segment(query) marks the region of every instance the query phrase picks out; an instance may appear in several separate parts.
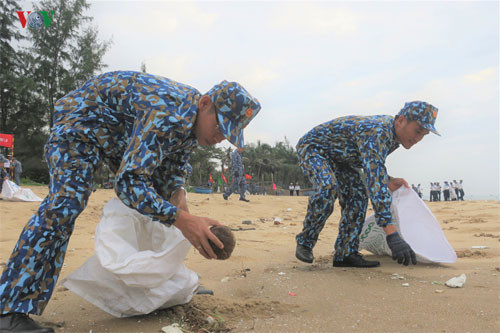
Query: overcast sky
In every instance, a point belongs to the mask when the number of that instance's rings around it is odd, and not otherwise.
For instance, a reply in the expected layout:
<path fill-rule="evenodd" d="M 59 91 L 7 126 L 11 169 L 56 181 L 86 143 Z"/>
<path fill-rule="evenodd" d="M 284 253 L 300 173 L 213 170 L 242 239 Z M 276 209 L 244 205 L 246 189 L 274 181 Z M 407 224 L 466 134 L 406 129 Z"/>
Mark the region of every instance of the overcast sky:
<path fill-rule="evenodd" d="M 140 70 L 141 62 L 145 62 L 148 72 L 189 84 L 204 93 L 223 79 L 238 81 L 262 102 L 262 110 L 245 131 L 246 143 L 260 141 L 272 144 L 287 138 L 294 147 L 299 138 L 316 125 L 344 115 L 396 114 L 408 100 L 424 100 L 439 108 L 436 126 L 442 137 L 430 134 L 409 151 L 401 147 L 387 158 L 389 174 L 406 178 L 409 183 L 422 184 L 428 197 L 429 182 L 463 179 L 466 197 L 499 199 L 499 2 L 402 2 L 285 2 L 259 1 L 191 2 L 141 1 L 133 2 L 91 1 L 90 14 L 102 40 L 113 38 L 113 45 L 104 58 L 109 70 Z"/>

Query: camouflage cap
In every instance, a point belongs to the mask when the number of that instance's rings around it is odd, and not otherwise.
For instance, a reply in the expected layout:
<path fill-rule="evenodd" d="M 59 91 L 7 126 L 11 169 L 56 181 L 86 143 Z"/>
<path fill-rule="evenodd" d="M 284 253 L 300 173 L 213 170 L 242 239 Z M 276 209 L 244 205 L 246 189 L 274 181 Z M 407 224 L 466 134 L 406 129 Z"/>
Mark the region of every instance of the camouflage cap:
<path fill-rule="evenodd" d="M 403 116 L 409 121 L 413 120 L 418 122 L 422 127 L 437 135 L 441 136 L 440 135 L 434 126 L 436 120 L 438 109 L 432 105 L 428 103 L 420 101 L 414 101 L 410 102 L 406 102 L 404 106 L 400 111 L 397 116 Z"/>
<path fill-rule="evenodd" d="M 229 142 L 238 147 L 243 147 L 244 143 L 243 130 L 257 114 L 261 108 L 259 101 L 248 93 L 241 85 L 236 82 L 229 82 L 224 80 L 219 84 L 210 89 L 207 93 L 215 107 L 221 131 Z"/>

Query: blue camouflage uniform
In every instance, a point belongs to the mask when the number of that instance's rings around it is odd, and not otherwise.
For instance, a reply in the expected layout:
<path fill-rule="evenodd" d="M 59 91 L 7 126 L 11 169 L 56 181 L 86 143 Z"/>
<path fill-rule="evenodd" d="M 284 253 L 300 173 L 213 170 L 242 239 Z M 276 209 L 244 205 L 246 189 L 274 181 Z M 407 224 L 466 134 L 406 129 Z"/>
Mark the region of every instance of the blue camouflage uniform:
<path fill-rule="evenodd" d="M 115 190 L 122 201 L 128 206 L 162 223 L 169 225 L 176 221 L 179 210 L 167 201 L 173 192 L 184 184 L 188 158 L 198 144 L 193 131 L 198 109 L 197 102 L 201 95 L 195 88 L 161 77 L 138 72 L 111 72 L 92 78 L 81 87 L 62 98 L 55 104 L 54 126 L 45 148 L 45 155 L 50 174 L 49 192 L 36 213 L 25 226 L 2 275 L 0 290 L 0 309 L 2 313 L 17 312 L 41 314 L 50 298 L 57 281 L 63 262 L 69 238 L 73 230 L 75 220 L 85 207 L 92 189 L 92 179 L 100 161 L 104 161 L 116 175 Z"/>
<path fill-rule="evenodd" d="M 392 223 L 391 206 L 392 198 L 388 186 L 389 178 L 385 165 L 386 157 L 399 147 L 396 136 L 393 117 L 381 115 L 377 116 L 349 116 L 338 118 L 315 127 L 301 138 L 296 146 L 300 165 L 305 175 L 309 177 L 315 188 L 314 194 L 310 196 L 306 215 L 302 232 L 297 235 L 296 239 L 298 244 L 312 250 L 326 221 L 333 211 L 335 200 L 338 196 L 341 209 L 341 217 L 338 236 L 335 245 L 335 261 L 341 261 L 358 251 L 360 234 L 364 221 L 369 197 L 372 202 L 377 224 L 383 228 Z M 409 121 L 415 121 L 422 127 L 440 136 L 434 125 L 437 115 L 438 109 L 429 103 L 418 101 L 406 102 L 397 116 L 402 116 Z"/>
<path fill-rule="evenodd" d="M 223 197 L 228 198 L 232 193 L 237 192 L 240 194 L 240 198 L 245 199 L 245 192 L 246 186 L 245 181 L 243 164 L 241 155 L 239 151 L 235 149 L 232 154 L 232 175 L 233 179 L 230 187 L 226 189 Z"/>
<path fill-rule="evenodd" d="M 341 217 L 338 237 L 335 244 L 336 259 L 340 260 L 358 251 L 359 237 L 365 217 L 368 199 L 371 199 L 377 222 L 382 228 L 392 223 L 390 207 L 392 201 L 388 186 L 388 176 L 385 166 L 386 157 L 399 146 L 396 140 L 393 116 L 348 116 L 329 121 L 314 128 L 303 136 L 296 145 L 300 165 L 305 175 L 309 177 L 314 186 L 315 191 L 310 198 L 302 232 L 296 236 L 297 243 L 312 249 L 316 243 L 326 221 L 333 211 L 335 199 L 339 198 L 341 209 Z"/>

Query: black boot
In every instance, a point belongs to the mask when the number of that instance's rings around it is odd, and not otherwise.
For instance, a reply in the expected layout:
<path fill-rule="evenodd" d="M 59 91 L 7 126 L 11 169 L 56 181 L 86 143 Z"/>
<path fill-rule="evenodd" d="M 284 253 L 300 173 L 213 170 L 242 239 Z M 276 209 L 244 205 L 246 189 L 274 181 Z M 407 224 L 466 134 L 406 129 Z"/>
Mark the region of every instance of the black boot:
<path fill-rule="evenodd" d="M 228 195 L 227 197 L 224 193 L 223 196 L 224 200 L 228 200 Z"/>
<path fill-rule="evenodd" d="M 54 333 L 54 329 L 47 327 L 42 327 L 38 324 L 25 313 L 8 313 L 0 316 L 0 332 L 5 333 L 14 333 L 18 332 L 27 333 Z"/>
<path fill-rule="evenodd" d="M 297 243 L 296 252 L 296 258 L 300 260 L 301 261 L 308 263 L 312 263 L 314 259 L 313 253 L 311 249 L 305 246 L 298 244 Z"/>
<path fill-rule="evenodd" d="M 204 286 L 200 285 L 199 284 L 198 288 L 195 293 L 197 294 L 195 295 L 214 295 L 214 294 L 213 290 L 205 288 Z"/>
<path fill-rule="evenodd" d="M 241 196 L 239 200 L 241 201 L 248 202 L 249 202 L 249 200 L 245 198 L 241 198 Z"/>
<path fill-rule="evenodd" d="M 353 253 L 353 254 L 343 258 L 343 260 L 337 260 L 334 256 L 333 265 L 335 267 L 352 267 L 367 268 L 378 267 L 381 263 L 377 261 L 368 261 L 364 259 L 363 258 L 361 254 L 357 253 Z"/>

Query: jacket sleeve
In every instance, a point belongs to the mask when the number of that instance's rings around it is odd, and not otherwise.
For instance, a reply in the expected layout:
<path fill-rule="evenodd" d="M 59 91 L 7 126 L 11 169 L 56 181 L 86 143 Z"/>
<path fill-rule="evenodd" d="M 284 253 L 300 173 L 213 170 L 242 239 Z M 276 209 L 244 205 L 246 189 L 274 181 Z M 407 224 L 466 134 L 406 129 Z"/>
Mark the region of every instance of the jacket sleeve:
<path fill-rule="evenodd" d="M 185 185 L 185 181 L 188 175 L 188 164 L 189 154 L 182 154 L 181 156 L 177 155 L 169 156 L 167 163 L 155 169 L 153 176 L 153 185 L 155 189 L 164 199 L 169 200 L 174 191 Z"/>
<path fill-rule="evenodd" d="M 116 177 L 115 190 L 119 198 L 128 206 L 147 216 L 166 224 L 171 224 L 175 222 L 179 213 L 178 209 L 167 200 L 172 189 L 179 184 L 183 184 L 184 180 L 178 170 L 183 167 L 182 158 L 178 159 L 174 158 L 170 161 L 167 154 L 176 143 L 183 138 L 183 130 L 178 120 L 163 111 L 150 109 L 144 112 L 142 117 L 137 117 L 129 144 L 126 150 Z M 155 185 L 154 178 L 163 172 L 163 182 Z M 163 164 L 168 165 L 168 168 L 158 168 Z"/>
<path fill-rule="evenodd" d="M 367 140 L 359 140 L 364 142 L 358 144 L 362 162 L 362 166 L 366 179 L 366 184 L 375 214 L 377 224 L 382 227 L 393 224 L 391 209 L 392 197 L 388 187 L 388 180 L 389 180 L 385 164 L 385 158 L 388 152 L 386 147 L 382 144 L 378 143 L 376 138 L 370 138 Z"/>

